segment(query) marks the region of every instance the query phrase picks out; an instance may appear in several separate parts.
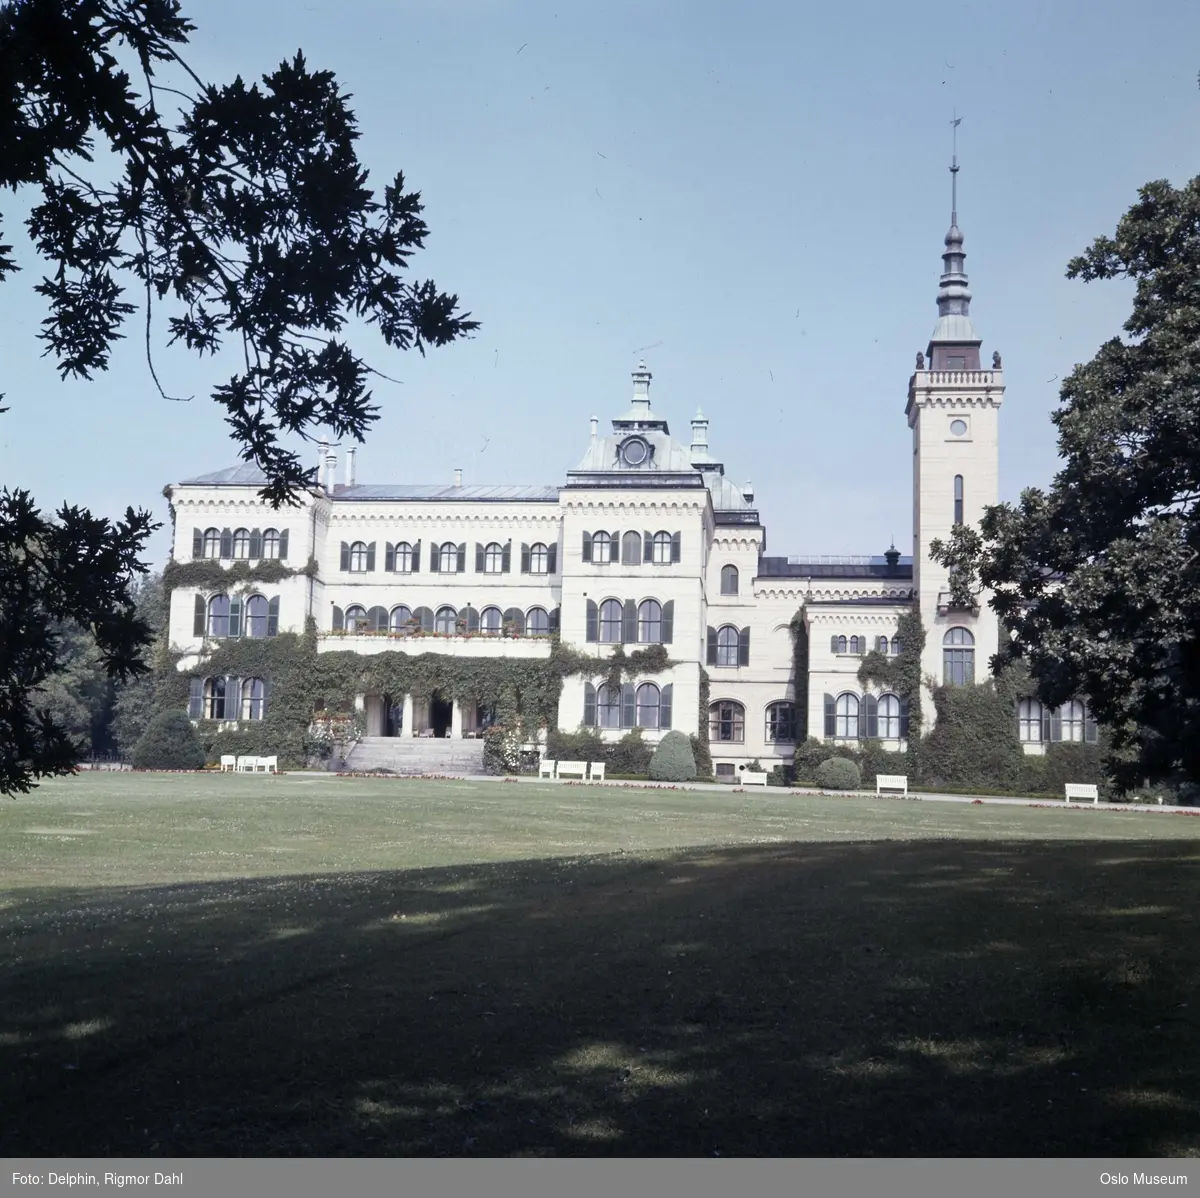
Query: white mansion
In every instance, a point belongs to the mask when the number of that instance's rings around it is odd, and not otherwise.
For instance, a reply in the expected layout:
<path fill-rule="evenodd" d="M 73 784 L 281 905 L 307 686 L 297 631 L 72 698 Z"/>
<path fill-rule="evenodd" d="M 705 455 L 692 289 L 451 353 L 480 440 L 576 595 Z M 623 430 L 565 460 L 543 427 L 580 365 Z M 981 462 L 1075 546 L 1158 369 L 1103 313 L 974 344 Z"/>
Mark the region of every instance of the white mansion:
<path fill-rule="evenodd" d="M 552 635 L 603 660 L 615 647 L 664 643 L 671 663 L 665 671 L 615 688 L 568 676 L 557 713 L 560 730 L 594 727 L 613 740 L 636 725 L 654 742 L 668 727 L 698 733 L 702 671 L 710 676 L 708 727 L 714 767 L 720 776 L 757 757 L 766 769 L 793 756 L 798 726 L 817 738 L 876 739 L 901 749 L 909 717 L 898 696 L 859 684 L 860 657 L 870 649 L 898 650 L 897 618 L 916 604 L 926 627 L 923 672 L 951 683 L 982 677 L 997 646 L 997 621 L 984 600 L 976 611 L 951 608 L 946 571 L 928 558 L 929 544 L 998 499 L 998 419 L 1005 388 L 998 354 L 985 369 L 972 322 L 961 231 L 952 215 L 937 301 L 939 319 L 908 383 L 906 416 L 913 440 L 913 553 L 809 560 L 765 555 L 765 529 L 751 491 L 734 485 L 708 443 L 708 421 L 697 411 L 686 444 L 651 407 L 649 370 L 634 371 L 632 405 L 602 435 L 595 417 L 580 464 L 555 486 L 502 486 L 454 485 L 358 484 L 351 448 L 339 483 L 335 454 L 322 444 L 320 483 L 298 507 L 273 510 L 257 497 L 263 477 L 246 465 L 196 477 L 172 487 L 176 561 L 283 559 L 295 567 L 314 557 L 319 569 L 242 596 L 180 586 L 171 595 L 170 638 L 192 680 L 192 716 L 229 720 L 262 718 L 266 699 L 259 681 L 242 679 L 228 695 L 225 680 L 203 677 L 204 638 L 272 635 L 316 622 L 319 650 L 436 652 L 464 656 L 546 657 Z M 474 736 L 488 713 L 431 697 L 365 695 L 358 698 L 369 736 Z M 1021 737 L 1034 752 L 1045 739 L 1091 740 L 1095 729 L 1078 703 L 1051 716 L 1029 701 L 1020 712 Z M 796 690 L 791 622 L 803 604 L 809 633 L 808 685 Z M 797 693 L 808 702 L 798 721 Z"/>

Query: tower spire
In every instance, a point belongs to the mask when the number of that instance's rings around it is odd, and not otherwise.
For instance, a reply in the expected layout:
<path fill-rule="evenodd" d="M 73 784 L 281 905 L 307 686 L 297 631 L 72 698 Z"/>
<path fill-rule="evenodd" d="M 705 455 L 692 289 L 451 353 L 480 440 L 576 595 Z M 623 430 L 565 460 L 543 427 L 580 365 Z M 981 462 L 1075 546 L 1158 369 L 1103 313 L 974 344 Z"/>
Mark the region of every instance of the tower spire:
<path fill-rule="evenodd" d="M 958 166 L 956 148 L 957 128 L 963 118 L 957 118 L 955 108 L 952 123 L 952 160 L 950 168 L 952 179 L 952 202 L 951 227 L 957 226 L 957 194 L 956 194 Z"/>

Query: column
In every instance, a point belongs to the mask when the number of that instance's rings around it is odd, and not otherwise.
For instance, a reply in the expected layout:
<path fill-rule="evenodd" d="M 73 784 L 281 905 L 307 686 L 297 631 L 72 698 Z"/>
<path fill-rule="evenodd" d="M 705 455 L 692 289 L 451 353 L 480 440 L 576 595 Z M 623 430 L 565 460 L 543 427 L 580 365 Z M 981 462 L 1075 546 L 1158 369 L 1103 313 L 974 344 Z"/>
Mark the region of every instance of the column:
<path fill-rule="evenodd" d="M 452 701 L 452 716 L 450 734 L 452 739 L 462 739 L 462 712 L 460 701 L 456 699 Z"/>
<path fill-rule="evenodd" d="M 403 701 L 403 708 L 401 736 L 412 738 L 415 734 L 414 725 L 414 708 L 413 697 L 411 693 L 405 693 Z"/>

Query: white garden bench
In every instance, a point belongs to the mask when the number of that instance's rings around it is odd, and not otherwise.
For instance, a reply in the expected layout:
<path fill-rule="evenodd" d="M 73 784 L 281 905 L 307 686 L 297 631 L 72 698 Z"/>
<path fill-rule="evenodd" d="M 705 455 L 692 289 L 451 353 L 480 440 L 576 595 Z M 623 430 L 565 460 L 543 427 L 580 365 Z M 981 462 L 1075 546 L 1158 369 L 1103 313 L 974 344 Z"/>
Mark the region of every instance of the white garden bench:
<path fill-rule="evenodd" d="M 589 765 L 589 776 L 591 781 L 596 782 L 603 782 L 605 779 L 605 773 L 606 763 L 602 762 L 591 762 Z"/>
<path fill-rule="evenodd" d="M 540 762 L 539 769 L 539 778 L 553 778 L 555 775 L 555 771 L 557 764 L 557 760 L 543 758 Z"/>
<path fill-rule="evenodd" d="M 278 773 L 278 759 L 276 754 L 271 756 L 260 756 L 255 759 L 255 772 L 260 771 Z"/>
<path fill-rule="evenodd" d="M 587 778 L 587 769 L 588 763 L 584 761 L 559 761 L 557 764 L 557 775 L 560 779 L 565 774 L 578 775 L 581 781 Z"/>
<path fill-rule="evenodd" d="M 908 776 L 888 775 L 878 774 L 876 778 L 876 795 L 880 794 L 885 790 L 897 790 L 907 796 L 908 792 Z"/>
<path fill-rule="evenodd" d="M 254 772 L 257 765 L 257 757 L 253 756 L 238 756 L 236 760 L 236 764 L 235 768 L 237 772 Z"/>
<path fill-rule="evenodd" d="M 755 771 L 743 771 L 741 775 L 741 784 L 744 786 L 755 785 L 759 785 L 765 788 L 768 784 L 768 773 Z"/>
<path fill-rule="evenodd" d="M 1065 801 L 1069 803 L 1073 799 L 1089 799 L 1094 803 L 1098 803 L 1099 797 L 1098 786 L 1094 784 L 1080 784 L 1066 783 L 1065 788 Z"/>
<path fill-rule="evenodd" d="M 220 758 L 220 772 L 234 771 L 237 766 L 237 759 L 235 755 L 222 755 Z"/>

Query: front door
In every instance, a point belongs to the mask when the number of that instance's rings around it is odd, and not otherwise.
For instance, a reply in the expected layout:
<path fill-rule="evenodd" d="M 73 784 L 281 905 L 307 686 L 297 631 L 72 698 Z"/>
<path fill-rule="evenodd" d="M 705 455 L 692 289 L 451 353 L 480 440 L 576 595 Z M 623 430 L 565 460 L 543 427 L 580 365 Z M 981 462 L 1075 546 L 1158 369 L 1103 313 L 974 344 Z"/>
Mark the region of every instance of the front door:
<path fill-rule="evenodd" d="M 385 715 L 385 727 L 383 735 L 390 737 L 397 737 L 402 735 L 403 729 L 403 702 L 395 702 L 391 696 L 385 695 L 383 700 Z"/>
<path fill-rule="evenodd" d="M 430 702 L 430 723 L 435 737 L 444 738 L 449 736 L 452 720 L 452 703 L 435 693 Z"/>

